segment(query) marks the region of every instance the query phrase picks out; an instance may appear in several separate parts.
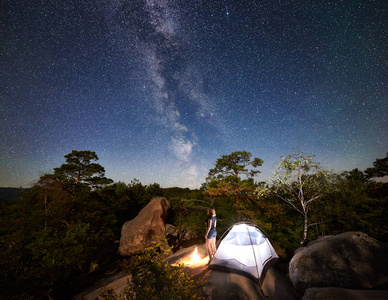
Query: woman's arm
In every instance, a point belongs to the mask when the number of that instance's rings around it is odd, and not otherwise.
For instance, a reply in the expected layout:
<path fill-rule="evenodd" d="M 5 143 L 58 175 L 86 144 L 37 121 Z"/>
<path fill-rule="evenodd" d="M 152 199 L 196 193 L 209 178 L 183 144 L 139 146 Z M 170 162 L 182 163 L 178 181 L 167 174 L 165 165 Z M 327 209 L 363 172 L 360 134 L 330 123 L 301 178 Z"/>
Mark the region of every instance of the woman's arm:
<path fill-rule="evenodd" d="M 207 219 L 207 226 L 206 239 L 207 237 L 211 227 L 211 219 Z"/>

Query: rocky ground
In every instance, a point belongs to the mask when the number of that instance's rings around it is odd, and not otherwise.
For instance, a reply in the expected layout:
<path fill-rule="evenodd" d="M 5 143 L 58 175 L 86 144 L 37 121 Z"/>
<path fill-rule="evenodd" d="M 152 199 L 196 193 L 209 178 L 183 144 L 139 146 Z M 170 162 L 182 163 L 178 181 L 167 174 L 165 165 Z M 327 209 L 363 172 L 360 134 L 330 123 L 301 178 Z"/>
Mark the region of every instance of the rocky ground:
<path fill-rule="evenodd" d="M 185 272 L 193 276 L 201 285 L 205 287 L 205 293 L 209 299 L 254 300 L 266 299 L 271 300 L 291 300 L 299 298 L 289 280 L 276 266 L 270 269 L 267 273 L 261 289 L 259 284 L 247 277 L 232 273 L 208 269 L 207 261 L 208 262 L 205 244 L 201 244 L 182 249 L 167 258 L 167 261 L 172 264 L 184 261 L 190 261 L 192 255 L 196 247 L 198 248 L 198 253 L 201 259 L 199 263 L 193 264 L 189 266 L 183 266 Z M 111 288 L 122 294 L 130 275 L 123 270 L 105 278 L 72 299 L 77 300 L 95 300 L 100 294 L 104 290 Z"/>

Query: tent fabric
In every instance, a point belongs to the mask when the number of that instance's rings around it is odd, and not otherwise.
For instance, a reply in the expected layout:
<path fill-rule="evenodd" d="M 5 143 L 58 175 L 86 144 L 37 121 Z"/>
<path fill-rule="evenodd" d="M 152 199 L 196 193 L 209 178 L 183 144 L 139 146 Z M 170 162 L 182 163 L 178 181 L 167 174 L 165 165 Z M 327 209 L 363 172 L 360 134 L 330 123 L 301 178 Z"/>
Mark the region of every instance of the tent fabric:
<path fill-rule="evenodd" d="M 239 273 L 244 273 L 260 281 L 264 276 L 266 270 L 276 262 L 278 256 L 276 252 L 268 239 L 256 225 L 249 223 L 240 223 L 232 226 L 227 234 L 220 242 L 217 250 L 209 266 L 211 268 L 228 269 L 226 270 L 235 271 Z"/>

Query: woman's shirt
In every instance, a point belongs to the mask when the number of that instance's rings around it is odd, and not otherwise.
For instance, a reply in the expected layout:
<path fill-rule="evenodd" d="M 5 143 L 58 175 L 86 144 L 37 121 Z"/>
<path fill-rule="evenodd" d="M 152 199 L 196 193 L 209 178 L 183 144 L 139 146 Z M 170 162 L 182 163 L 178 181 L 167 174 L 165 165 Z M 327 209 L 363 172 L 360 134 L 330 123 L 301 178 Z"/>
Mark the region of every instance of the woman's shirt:
<path fill-rule="evenodd" d="M 207 219 L 211 221 L 210 227 L 210 230 L 214 229 L 216 226 L 216 216 L 212 216 L 209 218 Z"/>

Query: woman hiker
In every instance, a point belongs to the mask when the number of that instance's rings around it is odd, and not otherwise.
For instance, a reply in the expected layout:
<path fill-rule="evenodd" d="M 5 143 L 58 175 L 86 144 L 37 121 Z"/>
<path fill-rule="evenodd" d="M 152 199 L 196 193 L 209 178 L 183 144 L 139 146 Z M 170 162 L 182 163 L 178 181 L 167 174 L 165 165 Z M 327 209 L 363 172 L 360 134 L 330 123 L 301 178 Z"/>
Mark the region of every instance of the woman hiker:
<path fill-rule="evenodd" d="M 209 263 L 210 263 L 216 251 L 216 234 L 217 236 L 216 227 L 216 213 L 214 208 L 210 207 L 208 211 L 207 226 L 207 230 L 206 235 L 205 235 L 207 248 L 209 256 Z"/>

